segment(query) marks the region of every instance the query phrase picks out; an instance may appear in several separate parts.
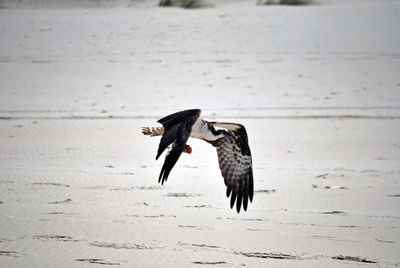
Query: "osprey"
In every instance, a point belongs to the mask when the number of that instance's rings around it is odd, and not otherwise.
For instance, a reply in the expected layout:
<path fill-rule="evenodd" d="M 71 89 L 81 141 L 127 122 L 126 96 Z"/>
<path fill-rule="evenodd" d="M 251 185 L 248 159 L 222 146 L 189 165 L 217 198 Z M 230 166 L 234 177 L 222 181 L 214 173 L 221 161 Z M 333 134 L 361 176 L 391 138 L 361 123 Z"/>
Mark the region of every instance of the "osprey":
<path fill-rule="evenodd" d="M 166 148 L 171 145 L 173 145 L 166 157 L 160 173 L 158 181 L 162 184 L 166 181 L 172 169 L 183 152 L 192 153 L 192 148 L 186 144 L 189 137 L 201 139 L 216 147 L 220 169 L 226 186 L 226 197 L 231 196 L 230 203 L 231 209 L 236 204 L 236 209 L 239 214 L 242 204 L 244 210 L 247 211 L 248 199 L 252 203 L 254 190 L 252 166 L 252 159 L 246 131 L 244 126 L 240 124 L 219 122 L 209 122 L 201 118 L 200 119 L 201 109 L 192 109 L 178 112 L 167 116 L 157 121 L 163 125 L 163 127 L 143 127 L 142 132 L 144 135 L 155 136 L 162 136 L 160 141 L 156 159 L 157 160 Z"/>

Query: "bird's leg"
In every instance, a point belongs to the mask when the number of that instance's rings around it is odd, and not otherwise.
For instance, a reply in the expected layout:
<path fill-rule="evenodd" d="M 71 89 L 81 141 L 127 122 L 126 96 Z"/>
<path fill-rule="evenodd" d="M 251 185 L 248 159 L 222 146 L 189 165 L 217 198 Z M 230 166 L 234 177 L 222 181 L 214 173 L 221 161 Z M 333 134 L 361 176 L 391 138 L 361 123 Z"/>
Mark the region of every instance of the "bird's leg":
<path fill-rule="evenodd" d="M 185 145 L 184 149 L 183 150 L 184 154 L 185 153 L 191 154 L 192 153 L 192 149 L 190 145 Z M 172 150 L 173 148 L 174 147 L 170 146 L 166 148 L 168 148 L 167 154 L 166 152 L 165 158 L 167 157 Z"/>

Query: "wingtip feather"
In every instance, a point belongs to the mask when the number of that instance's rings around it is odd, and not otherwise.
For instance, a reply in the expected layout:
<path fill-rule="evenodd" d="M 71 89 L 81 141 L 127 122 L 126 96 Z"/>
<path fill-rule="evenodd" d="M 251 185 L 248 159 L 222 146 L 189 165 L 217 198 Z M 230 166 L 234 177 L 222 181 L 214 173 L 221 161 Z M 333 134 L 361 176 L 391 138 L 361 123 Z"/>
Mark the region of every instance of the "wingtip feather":
<path fill-rule="evenodd" d="M 241 197 L 240 198 L 239 200 L 239 196 L 236 201 L 236 207 L 237 213 L 240 213 L 241 205 L 241 199 L 240 201 Z"/>
<path fill-rule="evenodd" d="M 231 188 L 228 186 L 226 190 L 226 196 L 228 199 L 231 193 Z"/>
<path fill-rule="evenodd" d="M 239 213 L 242 205 L 243 195 L 243 182 L 241 182 L 240 181 L 239 186 L 237 197 L 236 204 L 237 213 Z"/>
<path fill-rule="evenodd" d="M 231 210 L 233 208 L 236 198 L 236 192 L 234 191 L 232 191 L 231 200 L 230 199 L 230 204 Z"/>
<path fill-rule="evenodd" d="M 247 211 L 248 201 L 248 197 L 246 194 L 243 199 L 243 207 L 244 211 Z"/>
<path fill-rule="evenodd" d="M 253 201 L 254 187 L 253 173 L 252 168 L 250 168 L 249 177 L 249 199 L 251 203 Z"/>

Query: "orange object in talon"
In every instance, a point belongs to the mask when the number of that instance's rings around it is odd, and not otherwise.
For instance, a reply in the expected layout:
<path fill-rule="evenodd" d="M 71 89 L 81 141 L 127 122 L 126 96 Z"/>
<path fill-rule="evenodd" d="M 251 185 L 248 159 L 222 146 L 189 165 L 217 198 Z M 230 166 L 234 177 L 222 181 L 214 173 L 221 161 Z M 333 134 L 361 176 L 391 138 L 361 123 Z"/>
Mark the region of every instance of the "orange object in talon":
<path fill-rule="evenodd" d="M 190 154 L 192 153 L 192 147 L 191 149 L 190 145 L 185 145 L 184 151 L 183 152 Z"/>

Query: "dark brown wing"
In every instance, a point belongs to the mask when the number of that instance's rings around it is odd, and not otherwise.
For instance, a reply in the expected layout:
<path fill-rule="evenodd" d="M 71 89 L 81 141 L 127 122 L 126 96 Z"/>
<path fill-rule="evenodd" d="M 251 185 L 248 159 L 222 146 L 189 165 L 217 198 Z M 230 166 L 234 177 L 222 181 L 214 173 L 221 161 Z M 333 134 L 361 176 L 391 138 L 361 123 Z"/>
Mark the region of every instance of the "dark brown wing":
<path fill-rule="evenodd" d="M 183 151 L 192 130 L 193 125 L 200 115 L 201 110 L 197 109 L 192 109 L 178 112 L 165 117 L 157 121 L 162 124 L 164 128 L 164 132 L 160 142 L 156 158 L 157 160 L 159 157 L 168 146 L 172 144 L 172 149 L 167 156 L 163 165 L 159 176 L 159 180 L 162 184 L 166 181 L 168 177 L 170 172 L 176 163 Z"/>
<path fill-rule="evenodd" d="M 254 187 L 252 165 L 252 159 L 250 149 L 248 145 L 248 140 L 245 128 L 241 124 L 225 123 L 214 123 L 215 126 L 226 128 L 230 134 L 212 143 L 212 144 L 217 150 L 219 165 L 227 189 L 226 193 L 227 197 L 231 196 L 230 203 L 232 209 L 236 200 L 236 209 L 239 214 L 242 204 L 244 210 L 247 211 L 248 199 L 251 203 L 253 199 Z"/>

